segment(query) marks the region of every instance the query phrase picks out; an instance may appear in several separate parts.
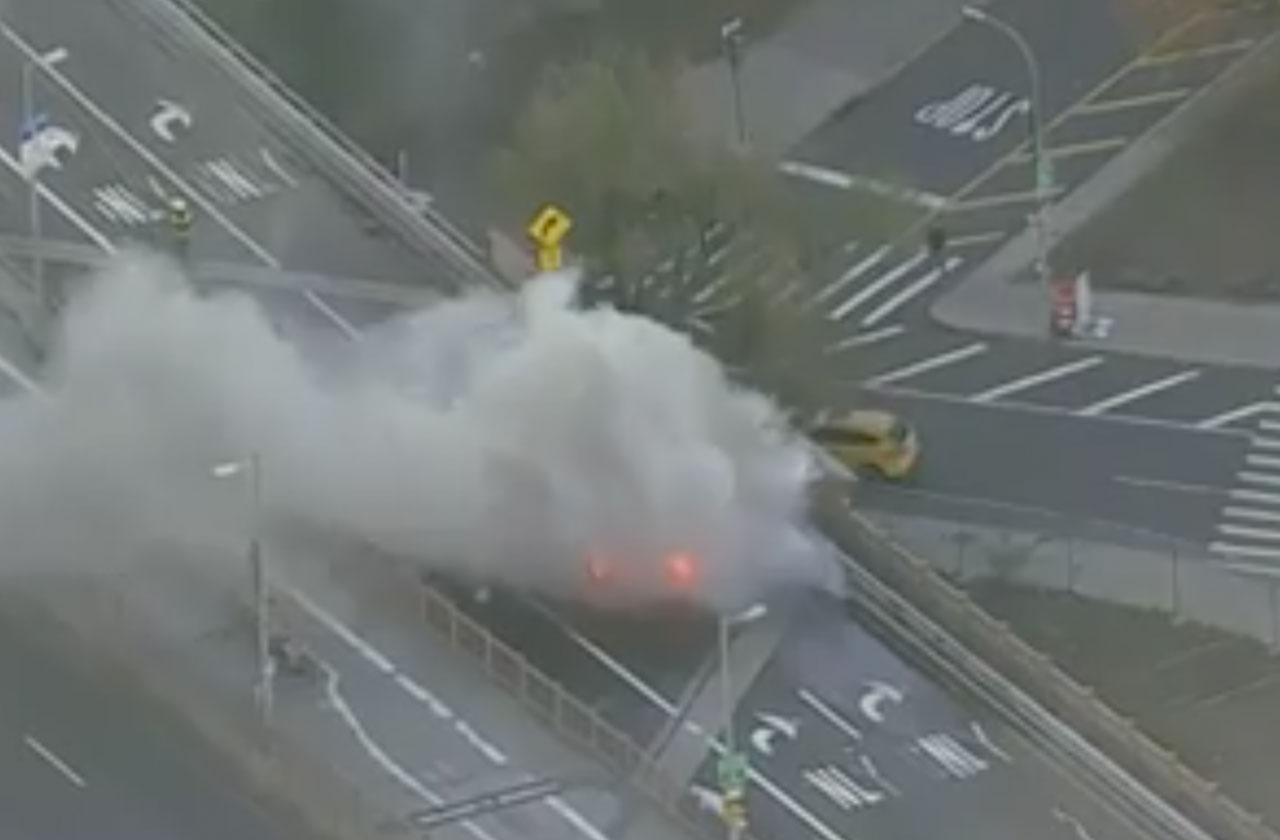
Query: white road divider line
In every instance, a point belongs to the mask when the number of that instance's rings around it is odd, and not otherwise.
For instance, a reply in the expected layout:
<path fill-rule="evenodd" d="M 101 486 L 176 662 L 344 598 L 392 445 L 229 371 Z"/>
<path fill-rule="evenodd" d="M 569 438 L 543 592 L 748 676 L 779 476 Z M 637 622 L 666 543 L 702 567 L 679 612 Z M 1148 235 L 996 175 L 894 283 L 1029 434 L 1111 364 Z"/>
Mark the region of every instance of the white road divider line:
<path fill-rule="evenodd" d="M 1259 422 L 1259 429 L 1266 432 L 1280 432 L 1280 421 L 1264 419 Z"/>
<path fill-rule="evenodd" d="M 1272 493 L 1263 491 L 1248 489 L 1233 489 L 1228 492 L 1229 498 L 1238 501 L 1280 506 L 1280 493 Z"/>
<path fill-rule="evenodd" d="M 1195 424 L 1198 429 L 1215 429 L 1265 413 L 1280 412 L 1280 403 L 1265 401 L 1239 407 L 1203 420 Z M 1263 420 L 1262 428 L 1268 431 L 1267 421 Z"/>
<path fill-rule="evenodd" d="M 1209 544 L 1209 549 L 1211 553 L 1235 557 L 1245 557 L 1274 560 L 1280 559 L 1280 547 L 1241 545 L 1218 541 Z"/>
<path fill-rule="evenodd" d="M 673 718 L 680 714 L 679 708 L 597 645 L 570 626 L 565 621 L 536 601 L 530 600 L 530 605 L 543 615 L 596 660 L 666 715 Z M 786 810 L 824 840 L 842 840 L 841 836 L 833 830 L 754 766 L 749 766 L 747 771 L 749 779 L 781 805 Z M 710 749 L 717 754 L 723 754 L 726 749 L 718 738 L 707 733 L 693 721 L 685 721 L 683 730 L 704 740 Z"/>
<path fill-rule="evenodd" d="M 797 692 L 800 699 L 816 713 L 843 734 L 855 741 L 863 740 L 862 732 L 855 726 L 806 688 L 801 688 Z"/>
<path fill-rule="evenodd" d="M 1077 411 L 1080 416 L 1095 416 L 1196 379 L 1202 372 L 1197 369 L 1191 369 L 1156 380 L 1114 395 Z"/>
<path fill-rule="evenodd" d="M 949 239 L 947 243 L 947 248 L 954 249 L 980 246 L 993 243 L 1004 239 L 1009 235 L 1007 231 L 992 230 L 983 232 L 957 236 Z"/>
<path fill-rule="evenodd" d="M 828 316 L 831 321 L 840 321 L 858 306 L 894 283 L 924 262 L 928 256 L 928 252 L 922 248 L 916 254 L 862 288 L 833 310 Z"/>
<path fill-rule="evenodd" d="M 0 33 L 22 52 L 26 60 L 40 64 L 42 73 L 56 83 L 67 95 L 143 160 L 147 165 L 156 170 L 180 190 L 205 213 L 216 221 L 249 251 L 271 268 L 280 269 L 280 263 L 269 251 L 227 218 L 216 205 L 190 184 L 119 123 L 89 96 L 81 90 L 56 66 L 40 61 L 40 53 L 4 22 L 0 20 Z"/>
<path fill-rule="evenodd" d="M 1103 356 L 1090 356 L 1011 381 L 987 390 L 971 397 L 971 401 L 981 403 L 989 402 L 1034 387 L 1091 369 L 1105 361 Z"/>
<path fill-rule="evenodd" d="M 873 386 L 881 386 L 900 381 L 942 367 L 958 363 L 985 352 L 989 345 L 980 341 L 905 366 L 876 376 L 867 381 Z"/>
<path fill-rule="evenodd" d="M 17 366 L 4 357 L 0 355 L 0 371 L 26 392 L 46 396 L 44 389 L 28 376 Z"/>
<path fill-rule="evenodd" d="M 814 303 L 822 303 L 841 291 L 848 285 L 855 281 L 872 268 L 879 264 L 892 249 L 890 245 L 884 245 L 849 268 L 845 273 L 822 289 L 814 298 Z"/>
<path fill-rule="evenodd" d="M 1280 468 L 1280 457 L 1256 454 L 1248 454 L 1246 457 L 1246 464 L 1253 467 L 1275 470 Z"/>
<path fill-rule="evenodd" d="M 1133 108 L 1169 103 L 1183 99 L 1190 95 L 1193 91 L 1189 88 L 1184 87 L 1157 91 L 1151 93 L 1118 99 L 1102 99 L 1081 104 L 1072 110 L 1073 115 L 1095 115 Z"/>
<path fill-rule="evenodd" d="M 511 762 L 506 755 L 426 689 L 398 670 L 391 660 L 298 590 L 273 581 L 273 585 L 288 595 L 315 619 L 345 642 L 364 658 L 389 675 L 408 693 L 431 708 L 435 716 L 452 720 L 455 731 L 483 756 L 496 766 L 506 766 Z M 346 711 L 344 717 L 372 755 L 407 786 L 415 785 L 425 793 L 424 798 L 429 799 L 434 796 L 386 756 L 371 739 L 337 692 L 337 671 L 326 664 L 332 684 L 331 701 L 336 699 Z M 561 800 L 558 806 L 548 800 L 547 804 L 592 840 L 608 840 L 608 836 L 601 832 L 584 817 Z"/>
<path fill-rule="evenodd" d="M 832 344 L 824 350 L 824 355 L 833 355 L 855 347 L 861 347 L 881 342 L 902 334 L 906 328 L 902 325 L 891 325 L 875 331 L 860 333 Z"/>
<path fill-rule="evenodd" d="M 342 316 L 316 293 L 310 290 L 306 290 L 303 295 L 316 309 L 352 341 L 359 341 L 361 337 L 361 332 Z"/>
<path fill-rule="evenodd" d="M 86 782 L 80 775 L 71 768 L 69 764 L 57 755 L 50 749 L 33 736 L 28 734 L 24 736 L 24 743 L 35 753 L 74 785 L 82 789 L 86 787 Z"/>
<path fill-rule="evenodd" d="M 1280 475 L 1250 471 L 1242 471 L 1237 474 L 1238 479 L 1244 482 L 1267 486 L 1280 487 Z"/>
<path fill-rule="evenodd" d="M 1251 444 L 1254 448 L 1272 450 L 1280 449 L 1280 439 L 1262 437 L 1258 436 L 1251 439 Z"/>
<path fill-rule="evenodd" d="M 957 257 L 951 257 L 946 260 L 944 264 L 935 268 L 901 290 L 862 319 L 861 326 L 865 328 L 871 328 L 904 305 L 935 284 L 945 275 L 950 273 L 962 263 L 964 259 Z"/>
<path fill-rule="evenodd" d="M 1264 510 L 1256 508 L 1249 508 L 1234 506 L 1228 506 L 1223 508 L 1221 512 L 1224 517 L 1230 518 L 1264 522 L 1280 523 L 1280 511 Z"/>
<path fill-rule="evenodd" d="M 1216 530 L 1227 536 L 1261 540 L 1280 541 L 1280 530 L 1269 529 L 1249 526 L 1244 526 L 1229 524 L 1220 524 Z"/>

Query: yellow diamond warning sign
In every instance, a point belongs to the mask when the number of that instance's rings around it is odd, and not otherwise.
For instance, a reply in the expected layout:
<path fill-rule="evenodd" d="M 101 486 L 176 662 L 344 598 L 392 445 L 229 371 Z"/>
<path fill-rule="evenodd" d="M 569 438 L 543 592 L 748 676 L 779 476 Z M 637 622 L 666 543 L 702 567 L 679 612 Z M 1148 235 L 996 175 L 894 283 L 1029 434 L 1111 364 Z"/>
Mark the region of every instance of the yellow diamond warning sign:
<path fill-rule="evenodd" d="M 573 221 L 564 211 L 552 204 L 545 204 L 535 215 L 526 230 L 531 239 L 545 248 L 553 248 L 558 245 L 572 227 Z"/>

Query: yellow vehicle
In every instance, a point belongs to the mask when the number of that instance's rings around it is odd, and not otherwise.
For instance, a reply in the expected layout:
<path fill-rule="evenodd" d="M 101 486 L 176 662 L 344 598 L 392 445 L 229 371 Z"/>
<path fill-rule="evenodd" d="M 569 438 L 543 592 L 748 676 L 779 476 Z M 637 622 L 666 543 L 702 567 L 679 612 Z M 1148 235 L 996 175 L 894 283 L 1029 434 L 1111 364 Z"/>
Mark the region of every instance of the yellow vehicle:
<path fill-rule="evenodd" d="M 888 412 L 859 410 L 831 419 L 822 418 L 813 424 L 809 432 L 811 439 L 828 451 L 838 460 L 851 469 L 857 470 L 869 468 L 884 478 L 899 480 L 908 478 L 916 468 L 921 449 L 916 432 L 902 419 Z"/>

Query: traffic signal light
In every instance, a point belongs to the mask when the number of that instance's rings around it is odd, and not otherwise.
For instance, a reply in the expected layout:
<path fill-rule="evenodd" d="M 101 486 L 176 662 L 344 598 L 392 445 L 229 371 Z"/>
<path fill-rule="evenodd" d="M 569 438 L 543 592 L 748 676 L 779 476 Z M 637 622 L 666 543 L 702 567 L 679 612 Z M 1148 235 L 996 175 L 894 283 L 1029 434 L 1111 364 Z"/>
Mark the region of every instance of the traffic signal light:
<path fill-rule="evenodd" d="M 746 804 L 741 792 L 733 795 L 725 793 L 722 802 L 722 818 L 726 824 L 739 830 L 745 829 L 747 824 Z"/>

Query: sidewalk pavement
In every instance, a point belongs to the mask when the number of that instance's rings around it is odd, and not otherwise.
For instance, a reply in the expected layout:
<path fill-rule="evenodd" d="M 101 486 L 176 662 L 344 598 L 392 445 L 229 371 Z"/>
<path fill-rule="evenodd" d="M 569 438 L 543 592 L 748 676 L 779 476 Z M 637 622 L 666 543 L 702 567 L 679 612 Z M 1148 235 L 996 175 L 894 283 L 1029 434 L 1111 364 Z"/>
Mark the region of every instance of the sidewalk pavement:
<path fill-rule="evenodd" d="M 1189 361 L 1274 368 L 1280 365 L 1280 305 L 1239 304 L 1150 294 L 1109 292 L 1094 290 L 1094 312 L 1114 322 L 1107 338 L 1074 340 L 1079 346 Z M 1094 177 L 1051 209 L 1050 244 L 1056 248 L 1094 216 L 1167 163 L 1185 141 L 1215 121 L 1273 75 L 1280 66 L 1280 33 L 1273 34 L 1249 55 L 1104 166 Z M 1050 310 L 1047 292 L 1032 281 L 1031 270 L 1035 255 L 1035 234 L 1028 227 L 948 293 L 937 298 L 930 311 L 933 318 L 945 326 L 965 332 L 1043 339 L 1048 335 Z"/>
<path fill-rule="evenodd" d="M 778 157 L 848 101 L 864 95 L 889 78 L 958 23 L 963 0 L 812 0 L 774 33 L 761 40 L 752 41 L 749 20 L 746 24 L 746 41 L 740 74 L 744 117 L 752 147 L 767 157 Z M 696 136 L 730 147 L 736 142 L 730 72 L 725 61 L 717 60 L 689 69 L 680 84 L 693 116 Z"/>

